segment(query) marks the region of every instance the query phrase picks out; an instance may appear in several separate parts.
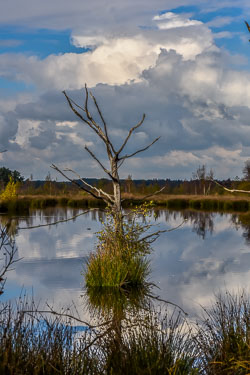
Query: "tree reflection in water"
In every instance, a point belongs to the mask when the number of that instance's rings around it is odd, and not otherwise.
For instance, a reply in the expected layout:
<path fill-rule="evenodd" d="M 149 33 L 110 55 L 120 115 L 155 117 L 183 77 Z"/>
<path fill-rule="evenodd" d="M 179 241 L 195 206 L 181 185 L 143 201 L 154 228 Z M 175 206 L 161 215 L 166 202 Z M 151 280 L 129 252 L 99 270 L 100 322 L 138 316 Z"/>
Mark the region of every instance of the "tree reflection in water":
<path fill-rule="evenodd" d="M 104 321 L 108 322 L 99 334 L 98 346 L 101 350 L 105 365 L 105 373 L 126 374 L 159 373 L 194 374 L 193 369 L 195 354 L 195 346 L 191 338 L 191 331 L 187 327 L 184 314 L 177 308 L 173 308 L 164 304 L 155 308 L 150 292 L 150 284 L 144 287 L 127 290 L 109 287 L 97 288 L 88 288 L 84 296 L 86 305 L 98 322 Z"/>
<path fill-rule="evenodd" d="M 192 225 L 192 230 L 199 236 L 205 239 L 208 234 L 212 235 L 214 230 L 214 221 L 216 214 L 212 212 L 194 211 L 190 210 L 176 211 L 157 209 L 155 209 L 155 213 L 154 215 L 156 222 L 160 217 L 164 216 L 167 223 L 172 219 L 176 222 L 180 216 L 183 219 L 188 220 Z"/>
<path fill-rule="evenodd" d="M 18 230 L 35 226 L 41 224 L 47 224 L 48 226 L 61 220 L 66 220 L 74 217 L 73 222 L 77 219 L 77 217 L 83 210 L 77 208 L 59 207 L 47 207 L 49 208 L 32 210 L 29 216 L 20 216 L 10 217 L 7 215 L 0 215 L 0 223 L 8 228 L 9 233 L 12 235 L 16 235 Z M 168 224 L 172 219 L 175 223 L 179 218 L 188 220 L 191 223 L 193 232 L 195 233 L 203 239 L 205 239 L 208 234 L 212 235 L 214 231 L 214 222 L 215 218 L 218 213 L 211 212 L 195 211 L 190 210 L 176 211 L 155 208 L 153 216 L 156 224 L 163 217 Z M 249 245 L 250 241 L 250 214 L 246 213 L 242 214 L 235 214 L 231 214 L 231 221 L 237 230 L 240 226 L 245 230 L 243 236 Z M 105 211 L 98 209 L 86 213 L 86 217 L 91 219 L 91 221 L 102 222 L 105 220 Z"/>
<path fill-rule="evenodd" d="M 237 214 L 232 215 L 232 219 L 231 219 L 237 230 L 240 226 L 243 230 L 243 234 L 241 235 L 245 238 L 247 246 L 248 245 L 250 245 L 250 213 L 242 213 L 244 214 L 235 215 Z"/>

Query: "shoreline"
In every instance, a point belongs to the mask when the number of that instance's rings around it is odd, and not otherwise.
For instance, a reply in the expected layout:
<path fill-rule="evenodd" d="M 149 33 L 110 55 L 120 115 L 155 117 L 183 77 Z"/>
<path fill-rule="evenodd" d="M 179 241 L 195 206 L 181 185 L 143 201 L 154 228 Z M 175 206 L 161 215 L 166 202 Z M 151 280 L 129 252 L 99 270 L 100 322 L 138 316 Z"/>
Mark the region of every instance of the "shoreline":
<path fill-rule="evenodd" d="M 139 205 L 146 201 L 151 201 L 153 206 L 170 209 L 175 209 L 179 210 L 184 209 L 191 209 L 200 211 L 216 211 L 239 212 L 246 212 L 250 211 L 250 196 L 246 197 L 230 195 L 202 196 L 204 195 L 166 195 L 162 194 L 157 196 L 148 198 L 143 200 L 143 197 L 138 195 L 124 194 L 122 198 L 124 199 L 123 204 L 124 208 L 134 207 Z M 31 209 L 42 209 L 48 207 L 56 207 L 85 208 L 106 208 L 105 204 L 102 200 L 98 200 L 91 197 L 81 195 L 67 196 L 20 195 L 16 199 L 0 201 L 0 213 L 9 213 L 28 214 Z"/>

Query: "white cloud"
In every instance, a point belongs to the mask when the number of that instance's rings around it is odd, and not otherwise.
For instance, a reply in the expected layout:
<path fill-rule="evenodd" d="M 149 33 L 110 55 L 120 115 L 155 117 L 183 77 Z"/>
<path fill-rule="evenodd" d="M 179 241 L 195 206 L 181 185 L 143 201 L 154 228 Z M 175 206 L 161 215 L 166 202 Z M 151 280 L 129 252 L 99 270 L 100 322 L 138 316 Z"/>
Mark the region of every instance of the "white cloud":
<path fill-rule="evenodd" d="M 196 165 L 200 163 L 202 164 L 202 160 L 191 152 L 184 151 L 178 150 L 180 151 L 174 150 L 161 157 L 155 157 L 153 160 L 154 163 L 158 165 L 176 167 L 185 166 L 189 166 L 190 164 L 194 164 Z"/>
<path fill-rule="evenodd" d="M 215 39 L 229 38 L 233 38 L 235 34 L 231 32 L 226 31 L 222 31 L 222 32 L 213 33 L 214 40 Z"/>
<path fill-rule="evenodd" d="M 160 30 L 161 29 L 184 28 L 186 27 L 193 26 L 202 25 L 202 21 L 192 20 L 185 18 L 185 16 L 181 14 L 176 14 L 171 12 L 167 12 L 160 15 L 154 16 L 153 19 L 155 21 L 164 21 L 157 24 Z"/>
<path fill-rule="evenodd" d="M 19 55 L 0 55 L 0 71 L 4 76 L 35 83 L 38 89 L 46 93 L 39 98 L 20 102 L 14 110 L 13 104 L 9 106 L 10 112 L 3 113 L 2 124 L 12 120 L 12 133 L 4 138 L 10 138 L 14 144 L 7 156 L 1 156 L 12 166 L 34 173 L 38 160 L 41 177 L 46 173 L 51 162 L 60 162 L 64 166 L 71 166 L 83 175 L 91 177 L 100 176 L 98 169 L 84 152 L 83 147 L 85 143 L 89 144 L 100 158 L 104 158 L 100 143 L 83 124 L 79 124 L 65 103 L 63 95 L 58 92 L 62 89 L 75 89 L 69 94 L 77 101 L 82 102 L 82 88 L 86 81 L 100 101 L 105 117 L 110 125 L 110 134 L 116 145 L 120 145 L 129 127 L 138 121 L 138 116 L 146 111 L 147 117 L 145 124 L 128 145 L 126 152 L 132 152 L 142 147 L 161 134 L 161 140 L 141 158 L 130 159 L 123 167 L 123 177 L 132 172 L 134 177 L 190 177 L 194 169 L 200 164 L 206 164 L 216 170 L 216 175 L 224 177 L 238 175 L 245 158 L 249 157 L 250 131 L 250 74 L 246 71 L 229 68 L 233 58 L 213 44 L 213 35 L 207 26 L 199 22 L 189 27 L 188 15 L 176 16 L 166 13 L 153 22 L 157 24 L 181 19 L 183 26 L 176 28 L 143 30 L 120 35 L 98 36 L 79 32 L 72 35 L 73 43 L 78 46 L 95 45 L 92 51 L 82 54 L 69 53 L 57 56 L 53 55 L 41 60 L 36 57 L 30 57 Z M 20 147 L 18 152 L 13 150 L 13 146 Z M 0 127 L 6 135 L 5 126 Z"/>
<path fill-rule="evenodd" d="M 225 26 L 233 22 L 231 21 L 235 21 L 236 18 L 238 19 L 239 17 L 224 17 L 218 16 L 216 17 L 210 21 L 205 24 L 209 27 L 220 27 Z"/>
<path fill-rule="evenodd" d="M 210 32 L 202 28 L 198 34 L 193 32 L 187 33 L 183 31 L 177 35 L 173 33 L 163 30 L 145 31 L 130 37 L 117 37 L 101 40 L 100 44 L 97 44 L 95 50 L 80 54 L 72 53 L 66 53 L 62 55 L 51 55 L 41 61 L 36 56 L 26 57 L 18 54 L 14 59 L 12 54 L 0 55 L 0 72 L 4 77 L 23 81 L 36 84 L 38 89 L 47 89 L 51 87 L 59 90 L 66 89 L 77 89 L 83 87 L 86 81 L 90 87 L 98 83 L 119 84 L 123 84 L 132 80 L 140 80 L 141 74 L 145 69 L 154 66 L 162 49 L 173 50 L 182 55 L 185 60 L 194 59 L 196 56 L 212 46 L 212 36 Z M 74 36 L 74 43 L 85 47 L 92 40 L 94 43 L 95 37 L 88 39 L 84 37 Z"/>

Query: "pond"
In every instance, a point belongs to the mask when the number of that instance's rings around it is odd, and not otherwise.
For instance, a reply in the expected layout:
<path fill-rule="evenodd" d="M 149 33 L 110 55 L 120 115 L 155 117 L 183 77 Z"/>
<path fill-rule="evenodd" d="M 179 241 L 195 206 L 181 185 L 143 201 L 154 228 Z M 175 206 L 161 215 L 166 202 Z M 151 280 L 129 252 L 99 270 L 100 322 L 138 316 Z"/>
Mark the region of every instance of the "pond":
<path fill-rule="evenodd" d="M 152 246 L 150 281 L 156 285 L 154 291 L 160 298 L 165 299 L 179 305 L 192 316 L 200 309 L 200 305 L 208 305 L 217 291 L 227 289 L 236 291 L 242 288 L 248 289 L 250 277 L 250 225 L 237 214 L 185 211 L 171 211 L 163 209 L 157 209 L 151 219 L 152 224 L 156 225 L 157 230 L 175 228 L 186 219 L 181 228 L 162 234 Z M 4 293 L 1 297 L 2 301 L 17 297 L 24 292 L 35 297 L 36 301 L 47 302 L 57 308 L 75 303 L 80 305 L 84 287 L 84 280 L 82 274 L 85 262 L 89 254 L 94 248 L 96 240 L 96 232 L 101 229 L 101 222 L 104 218 L 103 212 L 96 210 L 78 216 L 83 210 L 60 208 L 49 208 L 33 211 L 29 217 L 16 217 L 11 220 L 5 216 L 1 216 L 2 223 L 7 224 L 15 235 L 18 252 L 17 257 L 21 259 L 14 265 L 14 269 L 9 272 Z M 73 220 L 48 226 L 40 226 L 73 217 L 77 216 Z"/>
<path fill-rule="evenodd" d="M 249 348 L 249 295 L 240 292 L 243 287 L 249 292 L 248 285 L 250 273 L 250 235 L 249 214 L 224 214 L 207 212 L 156 210 L 152 213 L 150 230 L 168 230 L 154 243 L 150 256 L 151 266 L 150 282 L 155 286 L 150 288 L 145 284 L 141 287 L 124 290 L 110 287 L 84 289 L 83 269 L 97 239 L 96 232 L 100 230 L 105 219 L 104 212 L 93 208 L 90 212 L 63 208 L 32 211 L 29 217 L 14 217 L 0 216 L 1 223 L 16 240 L 18 261 L 7 274 L 7 281 L 0 301 L 18 300 L 11 305 L 1 303 L 0 358 L 7 358 L 0 362 L 0 373 L 7 373 L 41 373 L 52 374 L 56 373 L 145 374 L 173 373 L 184 374 L 248 374 Z M 200 305 L 213 307 L 207 315 Z M 225 289 L 237 292 L 237 296 L 224 293 Z M 222 292 L 222 297 L 215 300 L 214 293 Z M 5 235 L 1 232 L 1 242 Z M 166 304 L 163 300 L 172 302 Z"/>

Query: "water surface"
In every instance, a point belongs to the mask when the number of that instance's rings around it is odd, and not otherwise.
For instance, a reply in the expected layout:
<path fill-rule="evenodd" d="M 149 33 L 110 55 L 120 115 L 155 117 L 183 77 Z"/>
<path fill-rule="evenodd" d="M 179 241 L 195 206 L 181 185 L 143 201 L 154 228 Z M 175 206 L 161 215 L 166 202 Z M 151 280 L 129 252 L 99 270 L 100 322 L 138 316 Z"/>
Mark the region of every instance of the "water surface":
<path fill-rule="evenodd" d="M 178 229 L 161 235 L 159 239 L 153 244 L 153 251 L 150 256 L 151 262 L 151 273 L 150 280 L 158 286 L 154 291 L 162 298 L 174 302 L 181 306 L 192 315 L 199 309 L 200 304 L 208 305 L 213 298 L 213 294 L 225 289 L 238 290 L 243 287 L 248 288 L 250 277 L 250 248 L 249 242 L 250 224 L 242 225 L 238 215 L 184 211 L 180 212 L 165 210 L 155 210 L 155 218 L 151 217 L 151 222 L 156 225 L 157 229 L 169 229 L 178 226 L 184 218 L 188 220 Z M 73 220 L 49 226 L 45 226 L 31 229 L 23 229 L 28 227 L 47 224 L 66 219 L 79 214 L 81 210 L 57 208 L 33 211 L 30 217 L 17 217 L 11 221 L 2 215 L 1 220 L 7 222 L 13 232 L 15 232 L 18 255 L 21 259 L 9 273 L 4 293 L 1 297 L 1 301 L 20 296 L 20 290 L 25 290 L 28 294 L 32 293 L 37 301 L 47 301 L 57 308 L 74 303 L 81 304 L 81 297 L 83 293 L 84 281 L 82 274 L 84 264 L 89 254 L 94 248 L 96 241 L 96 232 L 101 229 L 101 222 L 104 218 L 103 212 L 96 210 L 78 217 Z"/>

